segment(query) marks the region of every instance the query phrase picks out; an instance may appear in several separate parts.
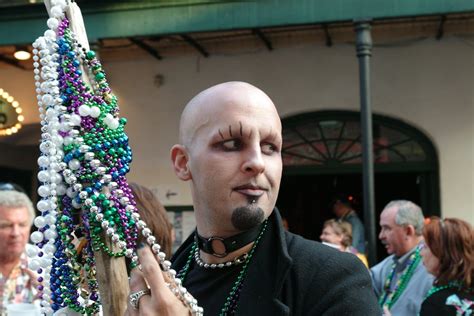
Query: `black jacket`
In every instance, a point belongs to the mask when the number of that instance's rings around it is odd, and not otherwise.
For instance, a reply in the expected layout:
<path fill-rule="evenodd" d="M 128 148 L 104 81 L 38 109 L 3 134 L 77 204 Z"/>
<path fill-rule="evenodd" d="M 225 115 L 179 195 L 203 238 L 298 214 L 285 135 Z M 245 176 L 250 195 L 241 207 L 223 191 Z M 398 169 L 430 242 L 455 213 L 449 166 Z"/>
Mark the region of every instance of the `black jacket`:
<path fill-rule="evenodd" d="M 279 213 L 275 210 L 270 217 L 268 228 L 263 236 L 249 265 L 249 269 L 241 292 L 236 315 L 332 315 L 338 316 L 347 315 L 358 315 L 362 316 L 381 315 L 373 289 L 368 271 L 355 255 L 338 251 L 314 241 L 307 240 L 297 235 L 285 231 L 282 227 Z M 178 250 L 173 259 L 173 267 L 177 272 L 183 267 L 187 260 L 193 241 L 192 234 Z"/>
<path fill-rule="evenodd" d="M 453 288 L 447 288 L 437 292 L 425 299 L 421 305 L 420 316 L 439 316 L 474 315 L 474 293 L 463 292 Z"/>

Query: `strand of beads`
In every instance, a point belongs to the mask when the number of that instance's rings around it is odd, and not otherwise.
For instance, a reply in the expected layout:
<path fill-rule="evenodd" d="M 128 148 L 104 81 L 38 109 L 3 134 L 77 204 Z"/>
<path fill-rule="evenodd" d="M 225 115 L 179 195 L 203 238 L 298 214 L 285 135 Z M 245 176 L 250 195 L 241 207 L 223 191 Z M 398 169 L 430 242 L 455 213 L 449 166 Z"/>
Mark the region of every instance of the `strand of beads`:
<path fill-rule="evenodd" d="M 238 301 L 240 297 L 240 292 L 242 288 L 250 262 L 257 247 L 265 231 L 268 224 L 268 220 L 265 220 L 264 224 L 255 240 L 253 245 L 247 256 L 245 257 L 242 268 L 227 297 L 219 315 L 222 316 L 230 315 L 234 315 L 237 309 Z M 178 274 L 178 276 L 183 284 L 190 270 L 193 259 L 195 259 L 195 251 L 199 251 L 198 245 L 195 241 L 192 246 L 186 263 L 183 267 Z"/>
<path fill-rule="evenodd" d="M 190 309 L 194 315 L 202 315 L 202 309 L 181 284 L 160 246 L 137 212 L 131 191 L 125 177 L 132 159 L 131 151 L 124 130 L 126 119 L 118 117 L 119 113 L 116 97 L 112 94 L 105 78 L 105 73 L 94 52 L 85 50 L 76 40 L 64 11 L 68 4 L 65 0 L 52 0 L 51 17 L 47 22 L 49 30 L 34 43 L 35 53 L 35 77 L 42 128 L 41 156 L 38 160 L 41 170 L 38 175 L 41 185 L 37 193 L 43 198 L 37 205 L 42 214 L 34 221 L 39 230 L 31 235 L 36 245 L 31 252 L 31 268 L 39 273 L 42 313 L 46 315 L 65 307 L 84 314 L 97 313 L 100 304 L 95 269 L 93 251 L 103 251 L 112 256 L 128 256 L 134 265 L 138 265 L 138 258 L 134 250 L 138 232 L 143 234 L 170 281 L 170 288 Z M 103 233 L 121 250 L 115 253 L 100 240 Z M 82 77 L 81 65 L 85 67 L 91 81 L 91 86 L 85 83 Z"/>
<path fill-rule="evenodd" d="M 461 288 L 460 282 L 456 281 L 452 281 L 445 285 L 436 285 L 431 288 L 426 295 L 423 300 L 423 301 L 425 300 L 434 294 L 445 289 L 454 288 Z"/>
<path fill-rule="evenodd" d="M 39 168 L 38 179 L 41 184 L 37 191 L 41 199 L 37 205 L 41 215 L 35 219 L 34 223 L 38 230 L 32 234 L 31 238 L 36 244 L 36 249 L 28 254 L 33 258 L 29 265 L 32 270 L 37 271 L 40 276 L 38 280 L 40 284 L 38 289 L 43 300 L 42 311 L 45 315 L 51 313 L 50 300 L 53 294 L 50 288 L 51 282 L 50 276 L 53 256 L 56 251 L 55 240 L 57 236 L 56 230 L 57 202 L 56 194 L 63 194 L 60 184 L 62 180 L 58 172 L 61 167 L 59 163 L 63 154 L 59 147 L 63 139 L 59 135 L 60 123 L 58 117 L 60 112 L 64 110 L 61 106 L 57 86 L 57 54 L 50 52 L 55 49 L 54 41 L 56 36 L 54 31 L 49 30 L 45 32 L 45 36 L 40 38 L 33 44 L 35 83 L 38 95 L 38 104 L 41 118 L 42 140 L 40 147 L 41 155 L 38 160 Z"/>
<path fill-rule="evenodd" d="M 395 275 L 396 271 L 395 270 L 396 265 L 394 263 L 385 283 L 384 290 L 385 288 L 384 295 L 380 296 L 379 303 L 382 306 L 387 306 L 389 310 L 398 299 L 401 295 L 405 289 L 414 273 L 416 268 L 421 261 L 420 250 L 418 246 L 417 248 L 409 258 L 407 265 L 402 274 L 398 280 L 393 291 L 389 291 L 391 281 Z"/>
<path fill-rule="evenodd" d="M 196 242 L 195 241 L 196 245 L 193 247 L 195 248 L 194 253 L 194 259 L 197 265 L 201 267 L 213 269 L 219 268 L 220 269 L 227 267 L 231 267 L 232 266 L 241 264 L 245 261 L 248 256 L 248 254 L 246 253 L 226 262 L 215 264 L 217 263 L 207 263 L 202 260 L 200 256 L 200 252 Z"/>

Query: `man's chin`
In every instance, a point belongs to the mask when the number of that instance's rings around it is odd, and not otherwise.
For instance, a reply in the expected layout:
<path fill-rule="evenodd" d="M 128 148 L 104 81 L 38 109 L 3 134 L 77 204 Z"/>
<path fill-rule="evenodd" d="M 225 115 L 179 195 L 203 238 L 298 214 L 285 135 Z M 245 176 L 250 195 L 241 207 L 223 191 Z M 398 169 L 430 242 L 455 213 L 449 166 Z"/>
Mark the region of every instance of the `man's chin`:
<path fill-rule="evenodd" d="M 244 231 L 249 230 L 261 224 L 265 219 L 265 213 L 262 208 L 255 204 L 251 204 L 246 206 L 235 208 L 232 213 L 231 221 L 233 226 L 240 231 Z"/>

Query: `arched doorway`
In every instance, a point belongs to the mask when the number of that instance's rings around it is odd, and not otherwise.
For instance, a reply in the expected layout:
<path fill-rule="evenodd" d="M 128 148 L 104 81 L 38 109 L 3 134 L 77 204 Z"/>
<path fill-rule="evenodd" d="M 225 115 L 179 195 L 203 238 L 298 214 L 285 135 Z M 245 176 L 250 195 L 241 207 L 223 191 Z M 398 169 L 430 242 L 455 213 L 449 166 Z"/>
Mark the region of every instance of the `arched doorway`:
<path fill-rule="evenodd" d="M 334 217 L 329 206 L 332 195 L 336 193 L 346 194 L 352 201 L 355 209 L 363 220 L 362 199 L 362 153 L 360 119 L 360 113 L 355 111 L 317 111 L 283 118 L 283 143 L 282 154 L 284 167 L 280 194 L 277 204 L 283 216 L 287 218 L 291 230 L 310 239 L 319 240 L 323 222 L 327 219 Z M 374 141 L 376 222 L 381 209 L 390 201 L 396 199 L 409 199 L 420 205 L 427 216 L 440 214 L 438 159 L 434 146 L 427 136 L 419 130 L 403 121 L 385 116 L 373 114 L 373 133 Z M 380 258 L 386 255 L 385 250 L 380 245 L 378 253 Z"/>

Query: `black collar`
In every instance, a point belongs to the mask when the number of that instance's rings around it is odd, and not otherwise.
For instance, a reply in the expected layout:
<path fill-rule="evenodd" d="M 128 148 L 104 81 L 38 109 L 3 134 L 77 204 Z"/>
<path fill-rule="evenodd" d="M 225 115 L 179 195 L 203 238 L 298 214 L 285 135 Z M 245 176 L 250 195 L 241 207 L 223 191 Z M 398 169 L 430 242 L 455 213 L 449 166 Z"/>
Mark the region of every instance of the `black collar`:
<path fill-rule="evenodd" d="M 227 256 L 230 253 L 241 248 L 250 243 L 254 241 L 257 237 L 263 224 L 264 223 L 251 229 L 230 237 L 226 238 L 218 237 L 214 236 L 207 238 L 200 236 L 196 229 L 195 239 L 200 249 L 207 253 L 220 258 Z"/>

